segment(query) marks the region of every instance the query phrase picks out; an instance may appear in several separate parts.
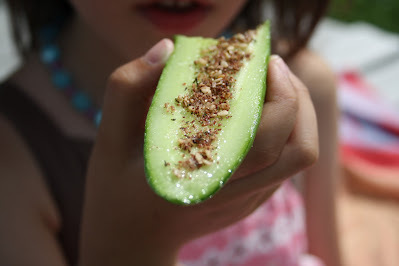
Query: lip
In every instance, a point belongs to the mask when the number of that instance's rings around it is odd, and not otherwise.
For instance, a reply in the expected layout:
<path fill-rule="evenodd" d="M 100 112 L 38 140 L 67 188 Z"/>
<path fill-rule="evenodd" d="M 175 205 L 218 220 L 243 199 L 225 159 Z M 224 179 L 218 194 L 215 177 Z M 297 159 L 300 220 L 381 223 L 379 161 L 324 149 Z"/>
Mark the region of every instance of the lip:
<path fill-rule="evenodd" d="M 180 10 L 171 8 L 164 8 L 159 5 L 160 1 L 153 1 L 136 5 L 135 9 L 158 30 L 163 33 L 170 34 L 187 34 L 202 22 L 206 17 L 208 12 L 211 10 L 212 6 L 208 1 L 200 0 L 192 1 L 193 5 L 192 7 Z"/>

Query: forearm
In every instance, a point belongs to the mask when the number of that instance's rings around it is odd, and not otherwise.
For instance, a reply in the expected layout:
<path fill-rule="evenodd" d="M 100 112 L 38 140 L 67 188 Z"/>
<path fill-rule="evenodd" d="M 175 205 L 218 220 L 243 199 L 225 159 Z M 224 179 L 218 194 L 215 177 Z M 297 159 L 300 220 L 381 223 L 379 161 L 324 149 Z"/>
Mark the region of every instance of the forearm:
<path fill-rule="evenodd" d="M 340 265 L 340 256 L 338 238 L 337 211 L 335 199 L 335 186 L 336 180 L 334 180 L 338 175 L 337 170 L 330 169 L 332 170 L 328 174 L 326 168 L 318 169 L 322 167 L 321 164 L 309 170 L 306 174 L 305 179 L 306 184 L 304 194 L 305 192 L 306 218 L 306 224 L 309 246 L 309 252 L 319 257 L 328 265 L 339 266 Z M 324 182 L 320 179 L 328 179 L 328 182 Z"/>
<path fill-rule="evenodd" d="M 161 265 L 170 266 L 183 266 L 179 263 L 174 255 L 170 256 L 156 252 L 150 252 L 142 253 L 134 251 L 131 251 L 128 257 L 115 256 L 118 254 L 88 254 L 79 262 L 79 266 L 89 266 L 93 265 L 98 266 L 107 266 L 111 265 L 116 266 L 140 265 L 157 266 Z"/>
<path fill-rule="evenodd" d="M 149 189 L 144 178 L 140 176 L 136 177 L 129 172 L 120 177 L 119 183 L 114 179 L 108 185 L 108 176 L 113 176 L 104 170 L 95 175 L 89 171 L 82 219 L 80 249 L 80 266 L 94 266 L 110 265 L 117 266 L 140 265 L 157 265 L 174 266 L 179 248 L 183 241 L 176 236 L 170 233 L 170 228 L 167 221 L 160 212 L 166 206 L 153 207 L 143 204 L 157 200 L 152 193 L 145 194 Z M 132 180 L 124 176 L 137 178 L 135 186 L 139 191 L 132 192 L 133 184 L 126 184 L 124 180 Z"/>
<path fill-rule="evenodd" d="M 157 221 L 155 213 L 151 219 L 149 215 L 144 216 L 138 208 L 136 204 L 130 204 L 132 209 L 130 210 L 129 205 L 121 200 L 119 204 L 110 204 L 108 207 L 106 202 L 102 202 L 97 197 L 97 201 L 89 201 L 85 208 L 85 214 L 82 224 L 80 254 L 80 266 L 110 266 L 108 265 L 119 266 L 137 265 L 156 266 L 160 265 L 171 266 L 175 266 L 177 262 L 177 255 L 180 245 L 177 241 L 175 236 L 167 234 L 167 230 L 161 229 L 167 226 L 160 220 Z M 129 211 L 135 213 L 132 217 L 128 216 Z M 111 203 L 110 196 L 107 202 Z M 100 207 L 95 203 L 100 203 Z"/>
<path fill-rule="evenodd" d="M 309 251 L 319 257 L 328 265 L 338 266 L 341 265 L 338 238 L 337 218 L 336 197 L 337 187 L 339 180 L 338 152 L 337 127 L 337 110 L 334 96 L 330 101 L 319 103 L 319 109 L 323 111 L 318 112 L 320 152 L 319 161 L 313 166 L 305 171 L 305 181 L 304 196 L 306 207 L 306 221 L 309 244 Z"/>
<path fill-rule="evenodd" d="M 107 240 L 101 239 L 101 236 L 97 235 L 90 240 L 87 240 L 82 247 L 79 266 L 107 266 L 111 265 L 116 266 L 141 265 L 156 266 L 162 265 L 169 266 L 179 266 L 177 259 L 178 249 L 172 245 L 168 246 L 158 245 L 160 243 L 149 243 L 146 238 L 139 237 L 141 238 L 133 240 L 130 240 L 128 244 L 124 239 L 115 239 L 111 243 Z"/>
<path fill-rule="evenodd" d="M 338 142 L 337 125 L 338 117 L 336 81 L 334 74 L 320 57 L 308 50 L 303 50 L 293 59 L 290 65 L 299 78 L 308 86 L 317 116 L 318 131 L 319 139 L 319 159 L 313 166 L 305 171 L 305 176 L 303 182 L 303 188 L 307 219 L 306 220 L 309 244 L 309 251 L 319 257 L 329 266 L 340 266 L 340 258 L 338 240 L 336 212 L 336 189 L 339 182 L 338 149 Z"/>

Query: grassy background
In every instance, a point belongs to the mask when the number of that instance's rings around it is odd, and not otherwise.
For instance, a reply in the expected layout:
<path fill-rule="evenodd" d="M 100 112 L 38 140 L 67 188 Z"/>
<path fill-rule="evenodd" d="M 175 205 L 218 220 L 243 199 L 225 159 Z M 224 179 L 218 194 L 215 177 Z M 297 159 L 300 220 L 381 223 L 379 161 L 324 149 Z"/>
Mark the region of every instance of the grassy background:
<path fill-rule="evenodd" d="M 390 31 L 399 33 L 399 0 L 333 0 L 331 6 L 329 13 L 329 16 L 337 19 L 349 22 L 356 21 L 365 21 L 376 25 L 382 28 Z"/>

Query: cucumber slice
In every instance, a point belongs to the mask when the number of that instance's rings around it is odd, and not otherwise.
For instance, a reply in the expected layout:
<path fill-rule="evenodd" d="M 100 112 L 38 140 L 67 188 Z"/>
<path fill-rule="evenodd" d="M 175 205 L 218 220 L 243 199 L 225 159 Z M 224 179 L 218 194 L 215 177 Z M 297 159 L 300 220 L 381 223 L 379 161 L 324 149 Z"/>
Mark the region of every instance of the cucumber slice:
<path fill-rule="evenodd" d="M 222 99 L 226 94 L 218 96 L 216 108 L 206 103 L 206 110 L 198 113 L 198 107 L 190 106 L 190 99 L 195 100 L 191 95 L 196 91 L 203 97 L 207 97 L 212 100 L 217 97 L 214 88 L 223 81 L 217 80 L 217 74 L 211 71 L 212 78 L 208 86 L 203 85 L 207 80 L 201 72 L 212 63 L 206 62 L 214 53 L 218 54 L 220 50 L 214 49 L 219 40 L 197 37 L 175 36 L 175 49 L 168 61 L 161 76 L 146 119 L 144 148 L 145 168 L 148 183 L 157 194 L 171 202 L 185 205 L 198 203 L 210 197 L 223 186 L 242 161 L 251 147 L 256 134 L 263 106 L 266 88 L 267 65 L 270 51 L 270 36 L 269 23 L 266 22 L 255 30 L 233 37 L 237 40 L 246 38 L 247 43 L 230 45 L 228 39 L 222 46 L 228 49 L 240 46 L 242 50 L 236 54 L 244 55 L 241 67 L 233 75 L 227 93 L 231 91 L 231 96 L 228 100 Z M 218 64 L 227 66 L 226 62 L 218 60 Z"/>

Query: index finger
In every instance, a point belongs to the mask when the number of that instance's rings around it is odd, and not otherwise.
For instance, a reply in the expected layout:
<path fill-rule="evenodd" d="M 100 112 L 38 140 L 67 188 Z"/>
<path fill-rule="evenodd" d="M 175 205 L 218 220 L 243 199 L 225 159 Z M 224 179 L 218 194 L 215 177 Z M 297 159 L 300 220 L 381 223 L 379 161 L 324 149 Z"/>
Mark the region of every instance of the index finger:
<path fill-rule="evenodd" d="M 131 148 L 135 146 L 136 136 L 141 123 L 146 113 L 148 97 L 154 93 L 160 74 L 167 59 L 173 50 L 173 42 L 168 39 L 164 39 L 151 48 L 144 56 L 128 63 L 120 67 L 112 73 L 109 79 L 104 101 L 103 114 L 103 118 L 98 131 L 97 142 L 101 142 L 101 146 L 107 150 L 108 154 L 122 157 L 131 153 Z"/>

